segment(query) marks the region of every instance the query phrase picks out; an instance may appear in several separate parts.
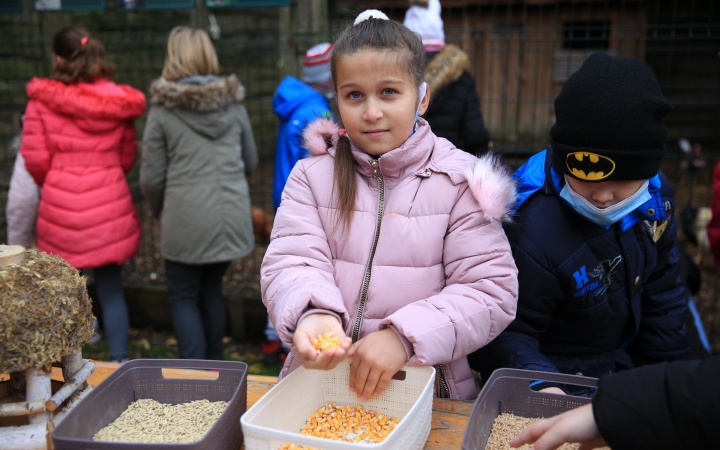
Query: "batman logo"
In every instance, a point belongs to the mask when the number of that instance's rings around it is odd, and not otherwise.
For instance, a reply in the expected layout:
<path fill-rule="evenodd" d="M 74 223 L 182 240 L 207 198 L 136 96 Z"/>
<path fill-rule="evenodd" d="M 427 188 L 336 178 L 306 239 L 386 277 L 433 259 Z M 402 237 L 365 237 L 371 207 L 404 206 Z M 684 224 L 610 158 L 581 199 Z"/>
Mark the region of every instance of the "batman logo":
<path fill-rule="evenodd" d="M 574 152 L 568 154 L 566 158 L 567 168 L 572 175 L 581 180 L 592 181 L 597 181 L 602 180 L 610 176 L 615 171 L 615 162 L 604 156 L 588 152 Z"/>

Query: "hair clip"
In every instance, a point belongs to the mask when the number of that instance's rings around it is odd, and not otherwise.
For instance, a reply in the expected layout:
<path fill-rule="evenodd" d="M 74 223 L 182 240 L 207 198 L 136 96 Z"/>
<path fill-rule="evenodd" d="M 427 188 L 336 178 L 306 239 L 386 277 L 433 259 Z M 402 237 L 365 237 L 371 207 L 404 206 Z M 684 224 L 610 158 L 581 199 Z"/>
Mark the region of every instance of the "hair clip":
<path fill-rule="evenodd" d="M 82 46 L 85 46 L 89 39 L 89 38 L 90 37 L 86 36 L 82 38 L 81 39 L 80 41 Z"/>
<path fill-rule="evenodd" d="M 344 128 L 339 128 L 338 131 L 338 135 L 341 136 L 346 136 L 347 134 L 346 129 Z"/>

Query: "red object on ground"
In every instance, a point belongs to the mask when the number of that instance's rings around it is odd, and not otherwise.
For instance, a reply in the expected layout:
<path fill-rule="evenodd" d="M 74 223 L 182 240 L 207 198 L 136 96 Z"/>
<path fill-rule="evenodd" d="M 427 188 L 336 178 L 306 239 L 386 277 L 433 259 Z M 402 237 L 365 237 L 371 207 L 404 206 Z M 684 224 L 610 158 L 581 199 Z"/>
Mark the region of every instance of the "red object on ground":
<path fill-rule="evenodd" d="M 707 228 L 707 232 L 710 249 L 714 257 L 715 265 L 720 266 L 720 164 L 719 162 L 714 171 L 712 186 L 713 184 L 713 189 L 711 201 L 711 207 L 712 217 Z"/>

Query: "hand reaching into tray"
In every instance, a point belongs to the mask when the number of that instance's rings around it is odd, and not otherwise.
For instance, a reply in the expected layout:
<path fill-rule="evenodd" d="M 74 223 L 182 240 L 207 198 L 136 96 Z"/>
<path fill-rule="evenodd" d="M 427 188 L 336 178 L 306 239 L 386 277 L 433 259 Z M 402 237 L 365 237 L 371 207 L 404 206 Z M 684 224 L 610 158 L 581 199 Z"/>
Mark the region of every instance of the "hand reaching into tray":
<path fill-rule="evenodd" d="M 369 334 L 352 345 L 348 353 L 352 358 L 350 377 L 350 390 L 355 393 L 362 401 L 366 401 L 372 396 L 380 395 L 396 372 L 403 367 L 407 359 L 407 353 L 398 335 L 391 329 L 385 329 Z"/>
<path fill-rule="evenodd" d="M 549 450 L 554 449 L 567 442 L 581 443 L 579 450 L 586 450 L 607 446 L 597 427 L 593 413 L 592 404 L 588 404 L 550 418 L 544 419 L 527 428 L 517 437 L 509 443 L 516 448 L 526 444 L 533 444 L 532 448 L 536 450 Z"/>
<path fill-rule="evenodd" d="M 352 342 L 350 338 L 345 336 L 342 326 L 336 317 L 328 314 L 311 314 L 304 318 L 298 325 L 295 331 L 293 339 L 294 345 L 301 362 L 304 367 L 308 369 L 330 370 L 334 368 L 347 356 L 347 352 L 350 347 Z M 329 348 L 319 352 L 313 345 L 314 340 L 320 335 L 324 335 L 328 333 L 340 339 L 340 345 L 335 348 Z"/>

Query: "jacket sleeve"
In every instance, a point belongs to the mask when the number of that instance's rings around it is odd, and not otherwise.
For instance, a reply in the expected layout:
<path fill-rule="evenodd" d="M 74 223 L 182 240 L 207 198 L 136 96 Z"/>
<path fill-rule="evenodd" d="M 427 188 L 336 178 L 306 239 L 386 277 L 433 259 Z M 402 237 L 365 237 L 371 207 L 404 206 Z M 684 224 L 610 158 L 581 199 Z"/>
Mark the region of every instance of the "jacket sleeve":
<path fill-rule="evenodd" d="M 40 113 L 38 109 L 38 103 L 34 100 L 30 100 L 26 108 L 25 119 L 23 125 L 22 143 L 20 150 L 25 161 L 25 165 L 28 171 L 39 186 L 43 185 L 46 175 L 50 168 L 51 160 L 51 155 L 46 142 L 46 134 Z"/>
<path fill-rule="evenodd" d="M 30 247 L 31 236 L 35 227 L 35 223 L 39 198 L 39 189 L 32 177 L 26 169 L 22 155 L 18 154 L 16 158 L 10 182 L 6 209 L 8 245 L 20 245 L 26 248 Z"/>
<path fill-rule="evenodd" d="M 133 122 L 129 121 L 125 125 L 120 145 L 121 166 L 126 174 L 131 171 L 135 163 L 137 155 L 137 136 L 135 126 Z"/>
<path fill-rule="evenodd" d="M 711 214 L 712 216 L 707 228 L 707 232 L 710 249 L 713 255 L 715 264 L 716 265 L 720 266 L 720 163 L 718 163 L 715 168 L 713 176 L 712 187 L 711 210 Z"/>
<path fill-rule="evenodd" d="M 475 81 L 466 71 L 462 76 L 464 84 L 466 85 L 465 107 L 461 124 L 460 137 L 465 146 L 465 150 L 477 156 L 487 153 L 489 141 L 489 136 L 484 124 L 482 116 L 479 97 L 476 90 Z"/>
<path fill-rule="evenodd" d="M 252 173 L 258 167 L 258 158 L 256 145 L 250 120 L 245 106 L 239 104 L 240 110 L 240 117 L 242 129 L 241 143 L 242 149 L 242 158 L 244 162 L 246 175 Z"/>
<path fill-rule="evenodd" d="M 472 368 L 482 373 L 483 379 L 487 379 L 495 369 L 509 368 L 550 372 L 560 372 L 551 360 L 541 353 L 539 342 L 543 334 L 549 330 L 555 310 L 565 298 L 565 293 L 558 278 L 540 264 L 524 249 L 515 242 L 511 242 L 513 255 L 519 272 L 518 278 L 520 294 L 516 318 L 500 336 L 483 348 L 469 356 L 469 361 Z"/>
<path fill-rule="evenodd" d="M 159 218 L 163 208 L 164 194 L 166 183 L 168 160 L 168 151 L 166 138 L 159 119 L 157 109 L 152 108 L 148 116 L 144 132 L 143 139 L 142 157 L 140 175 L 140 186 L 155 218 Z"/>
<path fill-rule="evenodd" d="M 674 359 L 689 352 L 689 340 L 686 324 L 686 320 L 688 312 L 685 287 L 680 277 L 680 254 L 676 244 L 677 222 L 673 213 L 670 218 L 666 229 L 657 244 L 657 259 L 655 268 L 643 285 L 635 286 L 635 289 L 641 288 L 641 316 L 638 334 L 632 345 L 632 350 L 648 362 L 657 362 Z"/>
<path fill-rule="evenodd" d="M 613 450 L 660 450 L 716 448 L 720 439 L 720 429 L 717 422 L 720 412 L 720 355 L 702 360 L 682 361 L 653 365 L 601 377 L 597 393 L 592 403 L 595 420 L 601 435 Z"/>
<path fill-rule="evenodd" d="M 511 322 L 515 315 L 518 295 L 517 270 L 505 235 L 499 222 L 486 219 L 469 189 L 465 186 L 450 214 L 449 225 L 444 244 L 443 257 L 446 285 L 438 294 L 402 307 L 381 322 L 381 327 L 392 326 L 396 332 L 409 341 L 414 352 L 408 363 L 426 365 L 446 363 L 464 357 L 491 341 Z"/>
<path fill-rule="evenodd" d="M 306 167 L 313 160 L 303 160 L 295 166 L 288 179 L 281 203 L 275 218 L 270 244 L 263 259 L 261 270 L 261 289 L 263 301 L 268 310 L 269 315 L 283 342 L 291 345 L 294 332 L 299 319 L 307 310 L 316 309 L 332 312 L 340 317 L 343 327 L 347 330 L 349 323 L 349 315 L 342 298 L 341 293 L 335 282 L 331 251 L 314 196 L 305 173 Z"/>

